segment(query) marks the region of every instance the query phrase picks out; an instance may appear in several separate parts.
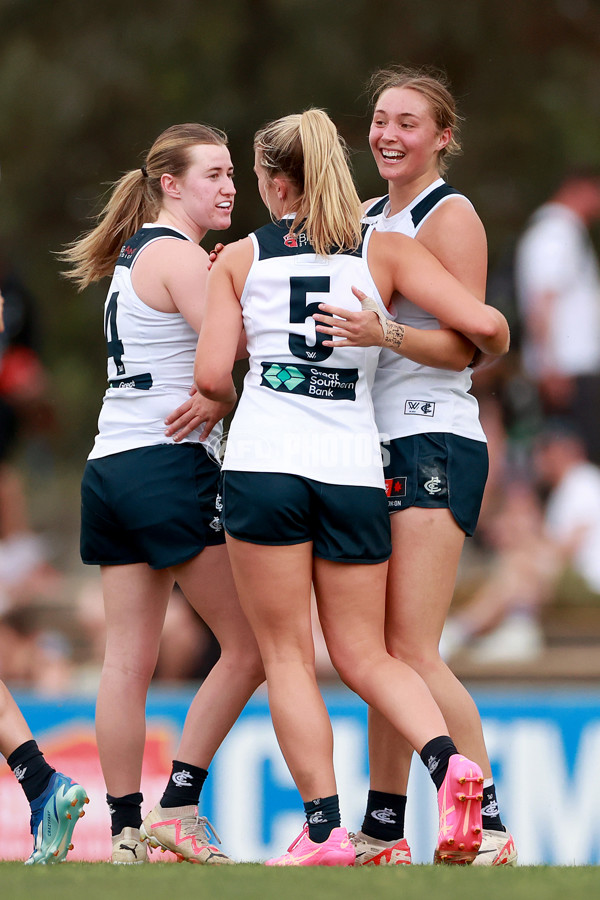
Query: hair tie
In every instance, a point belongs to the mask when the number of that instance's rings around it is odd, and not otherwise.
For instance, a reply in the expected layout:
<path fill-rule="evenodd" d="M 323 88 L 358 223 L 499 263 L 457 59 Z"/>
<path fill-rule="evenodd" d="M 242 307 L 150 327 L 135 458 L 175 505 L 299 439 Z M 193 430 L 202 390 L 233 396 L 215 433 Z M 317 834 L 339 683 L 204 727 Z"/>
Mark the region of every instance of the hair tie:
<path fill-rule="evenodd" d="M 144 178 L 148 178 L 148 174 L 147 169 L 145 165 L 141 166 L 141 171 Z"/>

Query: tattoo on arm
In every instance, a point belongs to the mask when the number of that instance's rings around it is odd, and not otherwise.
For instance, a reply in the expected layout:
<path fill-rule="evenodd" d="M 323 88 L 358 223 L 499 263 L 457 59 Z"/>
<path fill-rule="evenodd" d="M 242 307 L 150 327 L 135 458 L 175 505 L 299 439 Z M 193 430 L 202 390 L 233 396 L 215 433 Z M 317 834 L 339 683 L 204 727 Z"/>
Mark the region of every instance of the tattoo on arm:
<path fill-rule="evenodd" d="M 404 339 L 405 329 L 404 325 L 396 322 L 387 321 L 385 333 L 384 346 L 390 348 L 395 352 L 400 353 L 400 348 Z"/>

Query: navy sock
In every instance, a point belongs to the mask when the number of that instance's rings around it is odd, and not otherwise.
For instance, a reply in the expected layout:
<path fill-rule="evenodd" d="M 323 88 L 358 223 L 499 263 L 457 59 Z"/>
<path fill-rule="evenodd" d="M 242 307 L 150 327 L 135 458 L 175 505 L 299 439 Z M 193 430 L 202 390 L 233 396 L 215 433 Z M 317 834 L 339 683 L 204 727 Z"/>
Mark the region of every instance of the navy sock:
<path fill-rule="evenodd" d="M 329 797 L 317 799 L 304 803 L 304 808 L 308 825 L 310 840 L 316 843 L 322 843 L 328 838 L 332 830 L 341 825 L 341 820 L 338 794 Z"/>
<path fill-rule="evenodd" d="M 375 839 L 386 841 L 397 841 L 404 837 L 404 823 L 407 798 L 405 795 L 369 790 L 366 810 L 361 832 Z"/>
<path fill-rule="evenodd" d="M 482 826 L 486 829 L 501 831 L 506 831 L 501 819 L 496 794 L 496 789 L 494 783 L 483 788 L 482 819 Z"/>
<path fill-rule="evenodd" d="M 106 799 L 108 804 L 111 817 L 111 832 L 112 836 L 118 835 L 126 827 L 139 828 L 142 822 L 141 811 L 141 805 L 143 801 L 143 797 L 142 793 L 137 792 L 119 797 L 115 797 L 107 794 Z"/>
<path fill-rule="evenodd" d="M 20 745 L 17 749 L 13 751 L 7 759 L 7 762 L 24 791 L 27 799 L 30 803 L 38 797 L 47 787 L 51 777 L 56 770 L 47 763 L 35 740 L 29 740 Z"/>
<path fill-rule="evenodd" d="M 438 791 L 440 790 L 447 771 L 449 758 L 453 755 L 458 753 L 457 749 L 450 737 L 445 735 L 430 740 L 422 749 L 420 753 L 421 759 L 428 769 L 430 775 Z"/>
<path fill-rule="evenodd" d="M 208 773 L 206 769 L 187 764 L 177 760 L 173 760 L 171 776 L 159 805 L 165 808 L 171 808 L 194 805 L 198 804 L 200 794 Z"/>

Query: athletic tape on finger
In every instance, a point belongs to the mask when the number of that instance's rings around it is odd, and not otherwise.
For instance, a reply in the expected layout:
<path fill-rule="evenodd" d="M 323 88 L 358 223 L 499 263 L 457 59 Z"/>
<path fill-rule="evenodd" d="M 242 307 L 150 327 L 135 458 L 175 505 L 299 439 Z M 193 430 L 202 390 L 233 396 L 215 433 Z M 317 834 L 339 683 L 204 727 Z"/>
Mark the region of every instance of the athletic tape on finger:
<path fill-rule="evenodd" d="M 359 301 L 363 310 L 375 312 L 379 319 L 384 335 L 384 340 L 387 335 L 387 328 L 388 320 L 377 303 L 373 298 L 367 296 Z"/>

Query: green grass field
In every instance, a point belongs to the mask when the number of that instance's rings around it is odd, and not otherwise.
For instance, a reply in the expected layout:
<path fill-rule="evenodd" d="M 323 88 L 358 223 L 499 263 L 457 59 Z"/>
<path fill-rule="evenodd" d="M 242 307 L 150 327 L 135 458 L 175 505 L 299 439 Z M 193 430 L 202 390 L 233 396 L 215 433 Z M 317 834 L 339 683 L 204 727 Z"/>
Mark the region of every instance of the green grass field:
<path fill-rule="evenodd" d="M 423 866 L 386 868 L 339 869 L 313 868 L 268 869 L 258 863 L 223 867 L 203 867 L 186 864 L 158 864 L 139 867 L 118 867 L 105 863 L 69 863 L 45 867 L 25 867 L 20 863 L 0 862 L 0 896 L 5 900 L 62 900 L 76 897 L 85 900 L 120 898 L 127 900 L 182 900 L 188 896 L 193 900 L 295 900 L 341 898 L 348 900 L 472 900 L 574 900 L 599 896 L 600 872 L 596 867 L 523 867 L 512 869 L 481 869 Z"/>

